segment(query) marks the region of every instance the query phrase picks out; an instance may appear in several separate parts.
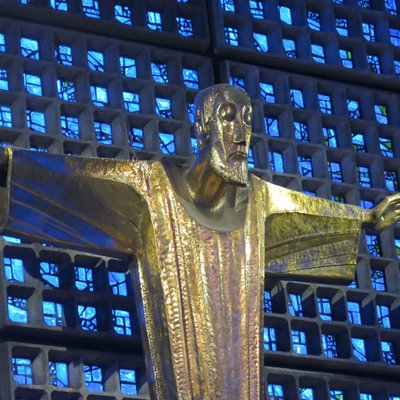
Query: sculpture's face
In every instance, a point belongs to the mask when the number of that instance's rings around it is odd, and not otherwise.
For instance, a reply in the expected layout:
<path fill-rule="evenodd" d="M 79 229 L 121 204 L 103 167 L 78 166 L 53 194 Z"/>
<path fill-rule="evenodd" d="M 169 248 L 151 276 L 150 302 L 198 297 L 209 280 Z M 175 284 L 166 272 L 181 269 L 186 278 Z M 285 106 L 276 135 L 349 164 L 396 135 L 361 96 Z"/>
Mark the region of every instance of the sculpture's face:
<path fill-rule="evenodd" d="M 219 90 L 215 95 L 208 98 L 206 102 L 213 102 L 213 104 L 204 105 L 203 116 L 205 122 L 204 133 L 208 139 L 207 151 L 211 152 L 210 162 L 214 171 L 230 183 L 241 185 L 246 185 L 248 180 L 248 168 L 247 163 L 251 132 L 251 115 L 252 111 L 249 97 L 241 90 L 227 85 L 223 90 Z"/>

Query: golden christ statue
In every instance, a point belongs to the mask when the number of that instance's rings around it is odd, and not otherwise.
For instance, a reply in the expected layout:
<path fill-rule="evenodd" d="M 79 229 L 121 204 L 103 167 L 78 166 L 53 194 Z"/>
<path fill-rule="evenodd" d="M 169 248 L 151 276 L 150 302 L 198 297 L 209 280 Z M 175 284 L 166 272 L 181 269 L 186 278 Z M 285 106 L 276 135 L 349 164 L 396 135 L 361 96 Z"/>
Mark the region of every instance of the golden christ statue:
<path fill-rule="evenodd" d="M 265 182 L 248 172 L 247 159 L 251 133 L 252 108 L 249 98 L 243 90 L 224 84 L 205 89 L 195 99 L 195 129 L 197 133 L 198 155 L 193 165 L 187 169 L 160 162 L 129 161 L 61 156 L 9 149 L 2 154 L 0 175 L 1 191 L 4 198 L 2 229 L 6 234 L 102 254 L 133 254 L 138 260 L 134 282 L 141 295 L 140 314 L 151 398 L 161 400 L 259 400 L 265 397 L 263 378 L 263 293 L 265 273 L 291 274 L 300 278 L 326 280 L 353 279 L 361 225 L 367 225 L 380 230 L 397 221 L 400 215 L 400 199 L 398 195 L 388 197 L 374 209 L 366 211 L 356 206 L 337 204 L 327 200 L 312 197 Z"/>

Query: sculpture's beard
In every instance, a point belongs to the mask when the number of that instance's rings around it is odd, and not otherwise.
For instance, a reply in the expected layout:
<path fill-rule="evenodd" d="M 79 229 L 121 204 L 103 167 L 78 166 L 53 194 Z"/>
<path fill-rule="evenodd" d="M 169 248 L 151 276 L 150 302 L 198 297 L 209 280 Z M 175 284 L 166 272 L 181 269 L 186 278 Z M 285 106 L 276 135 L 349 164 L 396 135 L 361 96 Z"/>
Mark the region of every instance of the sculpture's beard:
<path fill-rule="evenodd" d="M 246 186 L 248 182 L 248 172 L 247 159 L 244 155 L 238 154 L 234 154 L 230 156 L 225 156 L 221 157 L 222 149 L 219 149 L 213 146 L 211 152 L 210 164 L 215 173 L 221 176 L 227 183 L 240 186 Z"/>

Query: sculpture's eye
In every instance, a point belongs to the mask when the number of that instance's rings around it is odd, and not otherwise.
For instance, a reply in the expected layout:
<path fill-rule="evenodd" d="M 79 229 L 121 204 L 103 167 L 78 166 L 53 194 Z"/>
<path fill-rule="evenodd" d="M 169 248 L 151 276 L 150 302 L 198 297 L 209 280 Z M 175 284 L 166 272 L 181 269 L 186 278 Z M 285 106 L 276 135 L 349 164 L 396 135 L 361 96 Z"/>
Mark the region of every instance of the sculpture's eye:
<path fill-rule="evenodd" d="M 223 120 L 230 122 L 234 120 L 236 116 L 237 110 L 235 105 L 233 104 L 226 104 L 221 107 L 220 114 Z"/>
<path fill-rule="evenodd" d="M 252 113 L 251 107 L 246 106 L 246 107 L 243 108 L 243 121 L 246 125 L 250 126 L 251 125 L 251 121 Z"/>

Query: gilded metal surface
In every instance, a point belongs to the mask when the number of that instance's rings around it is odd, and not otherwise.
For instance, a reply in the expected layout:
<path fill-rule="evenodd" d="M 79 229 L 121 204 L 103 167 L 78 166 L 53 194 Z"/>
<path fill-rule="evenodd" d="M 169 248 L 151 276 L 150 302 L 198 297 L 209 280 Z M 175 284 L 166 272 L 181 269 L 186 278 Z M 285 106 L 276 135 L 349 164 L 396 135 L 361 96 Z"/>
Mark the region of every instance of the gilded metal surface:
<path fill-rule="evenodd" d="M 1 191 L 4 198 L 3 232 L 70 247 L 109 254 L 121 253 L 136 254 L 139 261 L 134 281 L 140 294 L 140 314 L 149 380 L 153 399 L 164 400 L 256 400 L 264 398 L 262 345 L 264 272 L 295 275 L 300 278 L 326 280 L 353 279 L 361 223 L 381 229 L 399 219 L 399 195 L 389 197 L 371 211 L 307 196 L 267 183 L 247 172 L 247 154 L 250 142 L 251 110 L 250 101 L 245 93 L 227 85 L 220 85 L 203 91 L 196 99 L 196 129 L 198 134 L 199 154 L 193 166 L 187 170 L 159 163 L 65 157 L 12 149 L 2 156 L 4 167 L 8 167 L 6 189 Z"/>

